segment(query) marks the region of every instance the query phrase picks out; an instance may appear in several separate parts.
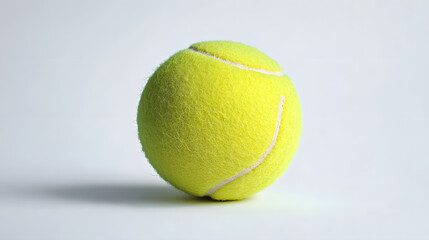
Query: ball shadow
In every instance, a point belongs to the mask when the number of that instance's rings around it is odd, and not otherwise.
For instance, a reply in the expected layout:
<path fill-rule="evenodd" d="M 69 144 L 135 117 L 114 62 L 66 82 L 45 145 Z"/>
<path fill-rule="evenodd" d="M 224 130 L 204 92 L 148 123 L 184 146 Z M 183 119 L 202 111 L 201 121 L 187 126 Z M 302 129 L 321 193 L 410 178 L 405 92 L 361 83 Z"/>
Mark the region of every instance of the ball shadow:
<path fill-rule="evenodd" d="M 222 202 L 213 200 L 209 198 L 203 198 L 193 197 L 179 191 L 168 185 L 150 185 L 128 184 L 82 184 L 78 185 L 68 185 L 39 189 L 36 194 L 53 199 L 68 201 L 74 201 L 98 204 L 108 204 L 134 206 L 176 206 L 205 205 L 211 205 L 232 203 L 234 202 Z"/>

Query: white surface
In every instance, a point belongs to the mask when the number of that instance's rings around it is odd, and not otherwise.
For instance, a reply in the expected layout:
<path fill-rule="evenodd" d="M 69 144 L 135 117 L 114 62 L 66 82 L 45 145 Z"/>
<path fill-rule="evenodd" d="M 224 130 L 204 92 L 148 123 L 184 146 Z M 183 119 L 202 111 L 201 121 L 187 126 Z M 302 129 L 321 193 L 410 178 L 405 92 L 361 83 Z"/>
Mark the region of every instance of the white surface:
<path fill-rule="evenodd" d="M 0 10 L 0 239 L 229 239 L 429 239 L 428 153 L 429 141 L 429 2 L 423 1 L 339 1 L 197 1 L 192 2 L 134 1 L 1 1 Z M 158 65 L 176 51 L 187 47 L 194 42 L 214 39 L 239 41 L 258 48 L 276 60 L 293 80 L 302 102 L 304 128 L 300 147 L 288 170 L 272 187 L 245 201 L 221 203 L 193 199 L 175 190 L 160 180 L 144 158 L 137 137 L 135 116 L 140 93 L 147 79 Z"/>

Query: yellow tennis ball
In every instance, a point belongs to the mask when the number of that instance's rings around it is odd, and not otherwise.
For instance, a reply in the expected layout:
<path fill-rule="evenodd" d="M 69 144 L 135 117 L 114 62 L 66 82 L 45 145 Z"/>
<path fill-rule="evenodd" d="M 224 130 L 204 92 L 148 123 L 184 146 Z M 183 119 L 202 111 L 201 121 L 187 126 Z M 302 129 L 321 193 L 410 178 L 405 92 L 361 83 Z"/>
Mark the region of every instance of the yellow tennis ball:
<path fill-rule="evenodd" d="M 149 79 L 142 93 L 137 114 L 138 131 L 143 151 L 151 164 L 162 178 L 177 188 L 195 196 L 208 196 L 217 200 L 235 200 L 244 198 L 256 193 L 270 185 L 285 171 L 297 149 L 302 128 L 301 111 L 298 96 L 289 77 L 284 74 L 280 66 L 273 60 L 255 48 L 239 43 L 227 41 L 209 41 L 193 44 L 187 49 L 178 52 L 162 64 Z"/>

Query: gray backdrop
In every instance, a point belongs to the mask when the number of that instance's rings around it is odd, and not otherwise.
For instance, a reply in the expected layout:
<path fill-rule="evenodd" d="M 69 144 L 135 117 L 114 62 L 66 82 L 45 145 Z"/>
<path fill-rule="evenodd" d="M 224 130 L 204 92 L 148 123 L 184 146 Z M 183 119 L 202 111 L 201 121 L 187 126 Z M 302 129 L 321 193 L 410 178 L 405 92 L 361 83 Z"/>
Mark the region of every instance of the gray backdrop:
<path fill-rule="evenodd" d="M 0 239 L 220 239 L 428 239 L 429 102 L 429 1 L 228 1 L 0 1 Z M 299 149 L 287 172 L 268 189 L 244 201 L 220 203 L 195 199 L 172 188 L 158 177 L 141 152 L 136 129 L 136 110 L 140 94 L 148 78 L 160 63 L 177 51 L 202 40 L 230 40 L 242 42 L 258 48 L 277 61 L 293 81 L 301 99 L 303 114 L 303 132 Z"/>

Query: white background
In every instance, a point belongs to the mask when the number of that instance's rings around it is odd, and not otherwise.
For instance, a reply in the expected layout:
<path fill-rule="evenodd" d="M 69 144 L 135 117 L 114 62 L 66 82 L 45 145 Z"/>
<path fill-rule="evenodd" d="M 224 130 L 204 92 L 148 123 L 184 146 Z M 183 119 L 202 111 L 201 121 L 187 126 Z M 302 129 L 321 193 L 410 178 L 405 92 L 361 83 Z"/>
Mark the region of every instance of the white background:
<path fill-rule="evenodd" d="M 306 239 L 429 239 L 429 153 L 429 1 L 419 1 L 192 1 L 3 1 L 0 7 L 0 239 L 71 239 Z M 139 96 L 148 78 L 160 63 L 177 51 L 202 40 L 234 40 L 256 47 L 277 61 L 293 81 L 300 97 L 303 111 L 303 134 L 298 152 L 285 174 L 270 188 L 244 201 L 220 203 L 192 198 L 169 186 L 159 178 L 144 157 L 137 137 L 136 112 Z"/>

